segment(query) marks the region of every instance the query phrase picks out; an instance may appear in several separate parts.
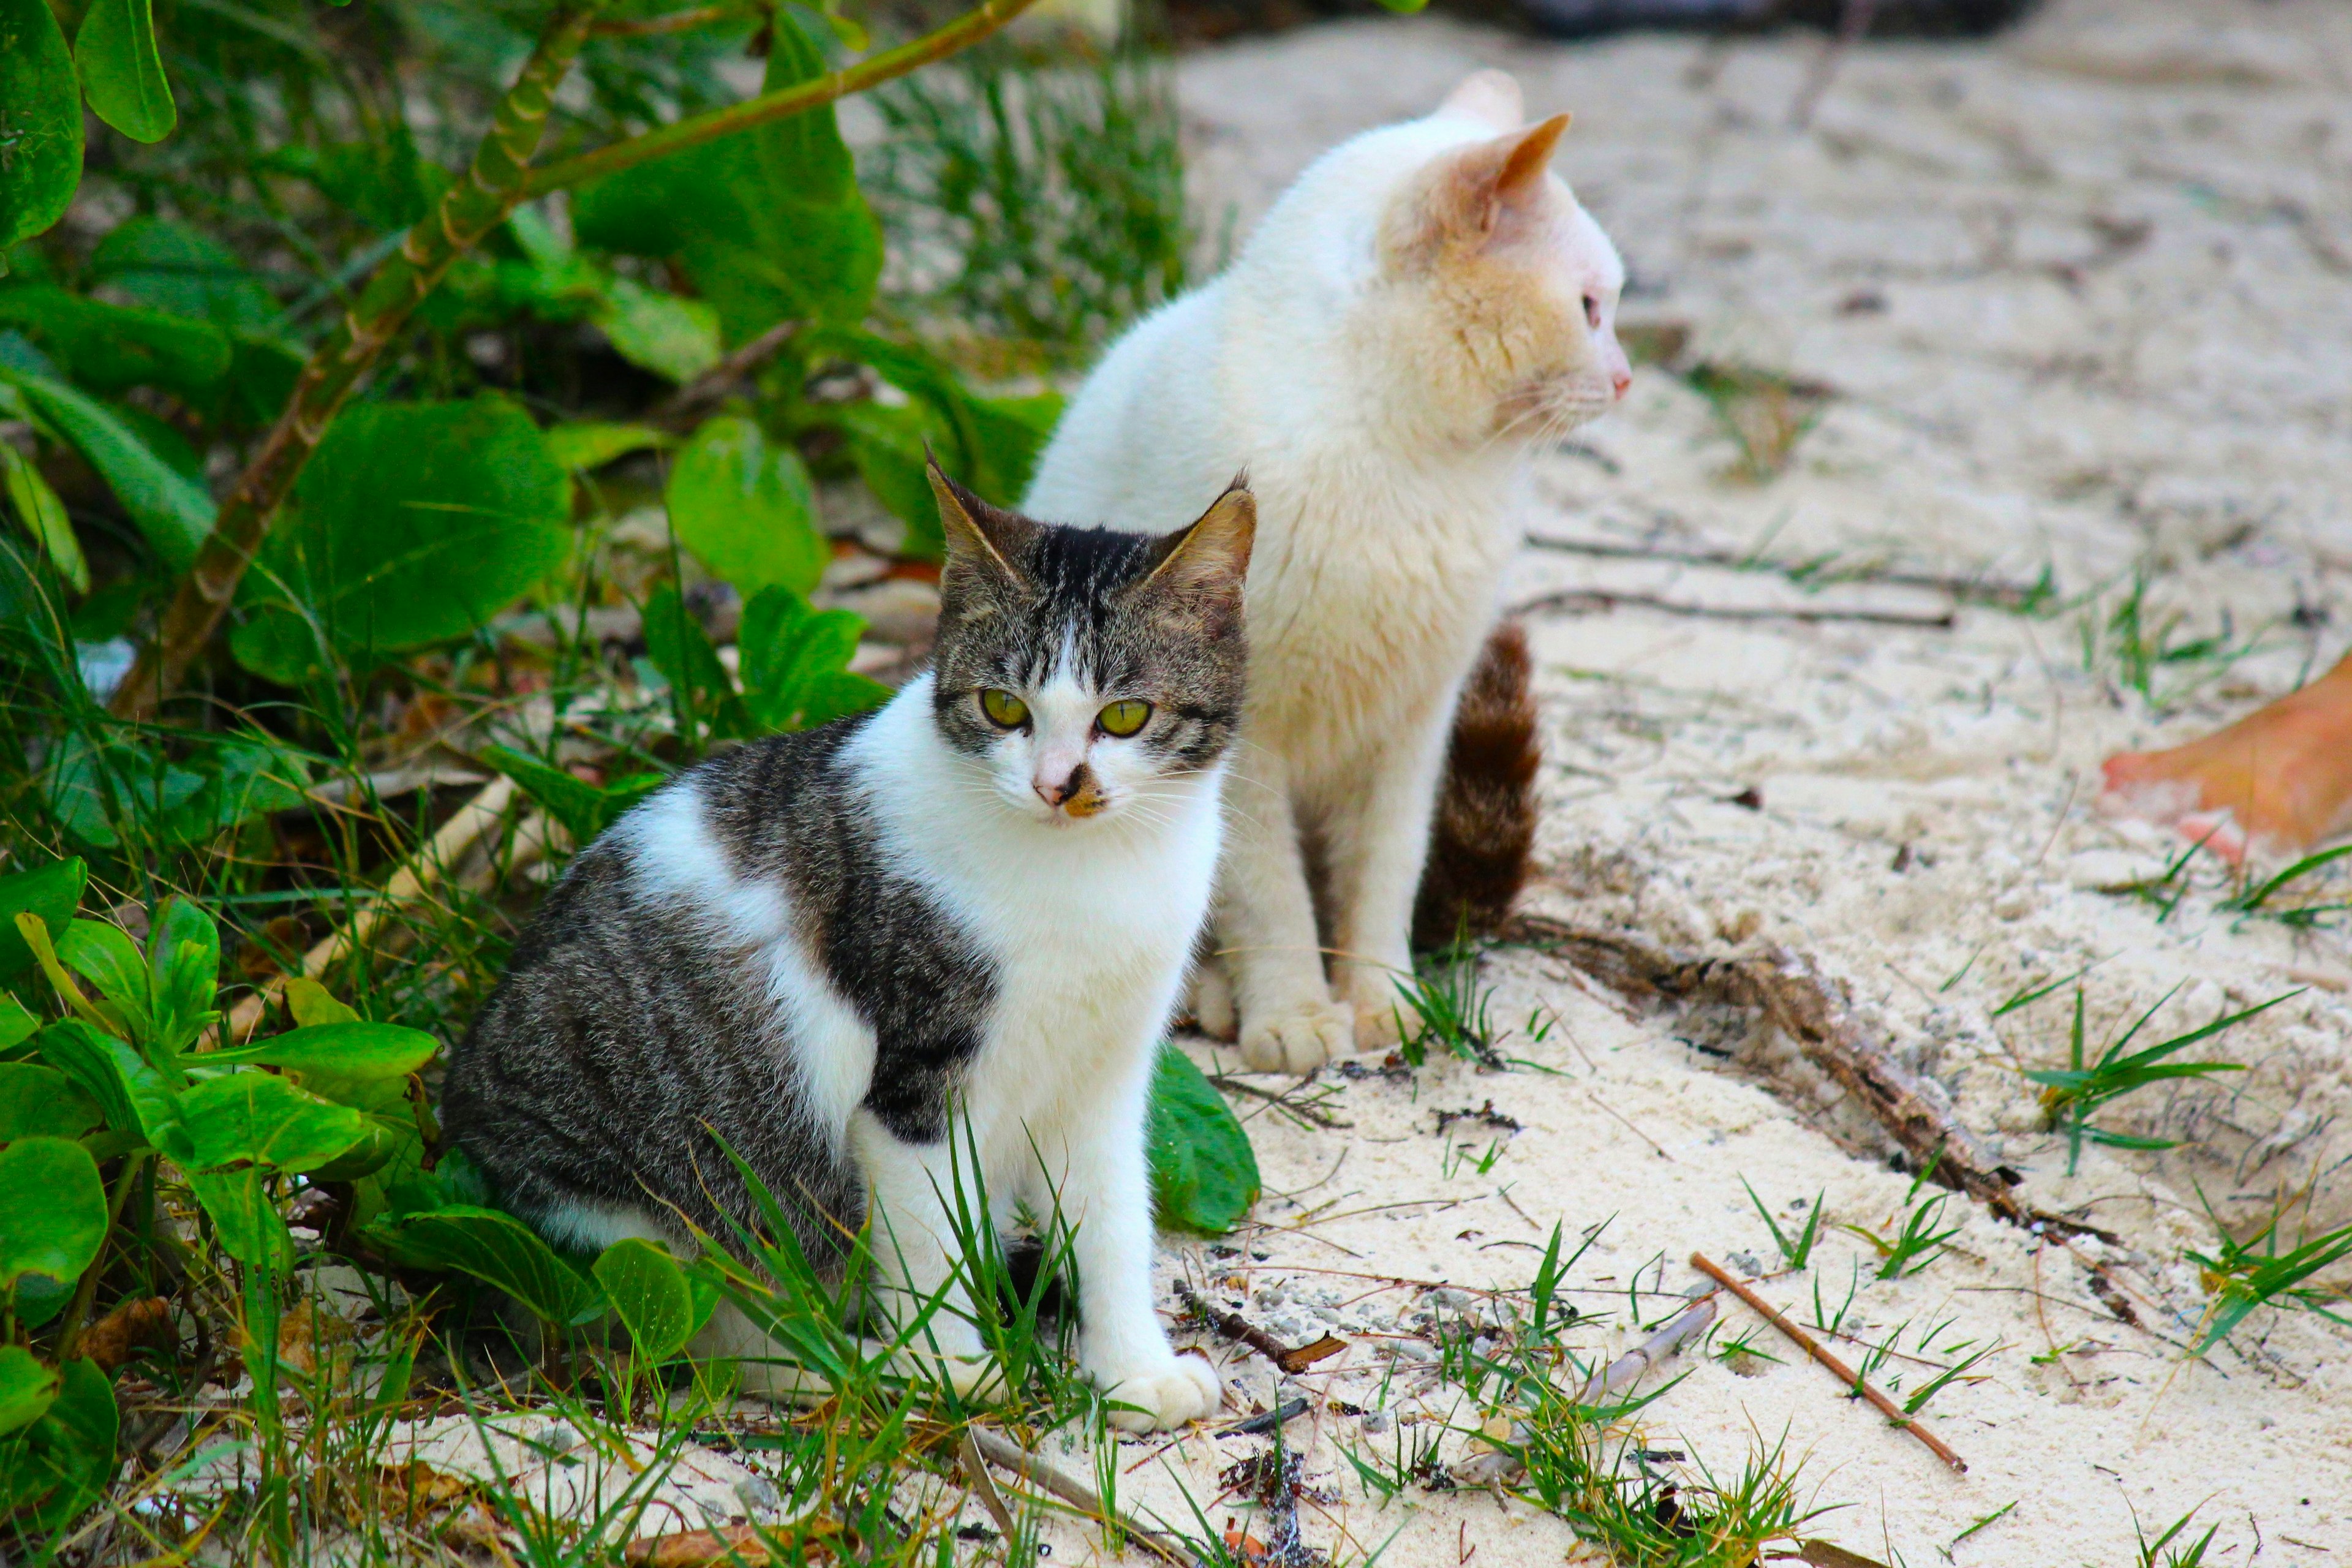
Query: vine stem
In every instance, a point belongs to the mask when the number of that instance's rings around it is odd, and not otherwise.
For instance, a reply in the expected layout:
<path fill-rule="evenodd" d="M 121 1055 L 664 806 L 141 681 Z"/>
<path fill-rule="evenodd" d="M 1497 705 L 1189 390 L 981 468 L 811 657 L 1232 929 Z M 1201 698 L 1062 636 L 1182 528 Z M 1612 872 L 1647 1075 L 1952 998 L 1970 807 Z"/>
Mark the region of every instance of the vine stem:
<path fill-rule="evenodd" d="M 554 96 L 606 0 L 583 0 L 556 14 L 499 107 L 468 172 L 378 268 L 343 320 L 310 356 L 283 412 L 224 503 L 213 531 L 109 706 L 118 719 L 151 721 L 213 637 L 282 503 L 342 404 L 453 265 L 530 199 L 835 101 L 901 76 L 973 44 L 1010 22 L 1035 0 L 992 0 L 929 35 L 817 79 L 682 121 L 533 172 L 527 165 L 537 148 Z"/>

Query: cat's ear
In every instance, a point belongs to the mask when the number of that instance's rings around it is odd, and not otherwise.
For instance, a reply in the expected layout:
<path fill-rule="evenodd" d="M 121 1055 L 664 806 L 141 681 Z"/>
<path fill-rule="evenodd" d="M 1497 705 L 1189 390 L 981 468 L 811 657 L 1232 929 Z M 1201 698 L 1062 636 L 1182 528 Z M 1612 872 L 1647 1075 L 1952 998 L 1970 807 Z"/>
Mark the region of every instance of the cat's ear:
<path fill-rule="evenodd" d="M 1472 73 L 1447 96 L 1436 112 L 1444 116 L 1476 120 L 1503 133 L 1517 130 L 1524 122 L 1524 103 L 1520 89 L 1515 79 L 1501 70 L 1486 69 Z"/>
<path fill-rule="evenodd" d="M 1129 592 L 1167 594 L 1186 598 L 1204 595 L 1237 595 L 1245 580 L 1253 548 L 1256 521 L 1255 501 L 1244 475 L 1237 478 L 1201 518 L 1187 528 L 1164 537 L 1156 547 L 1157 558 L 1150 573 Z"/>
<path fill-rule="evenodd" d="M 1434 240 L 1440 247 L 1458 244 L 1476 245 L 1517 233 L 1523 222 L 1541 212 L 1550 160 L 1571 119 L 1564 112 L 1528 127 L 1461 150 L 1439 167 L 1422 219 L 1423 230 L 1412 246 L 1416 250 Z"/>
<path fill-rule="evenodd" d="M 927 473 L 938 503 L 949 564 L 968 566 L 1016 584 L 1026 580 L 1012 561 L 1024 552 L 1036 526 L 1018 514 L 990 505 L 948 477 L 927 450 Z"/>

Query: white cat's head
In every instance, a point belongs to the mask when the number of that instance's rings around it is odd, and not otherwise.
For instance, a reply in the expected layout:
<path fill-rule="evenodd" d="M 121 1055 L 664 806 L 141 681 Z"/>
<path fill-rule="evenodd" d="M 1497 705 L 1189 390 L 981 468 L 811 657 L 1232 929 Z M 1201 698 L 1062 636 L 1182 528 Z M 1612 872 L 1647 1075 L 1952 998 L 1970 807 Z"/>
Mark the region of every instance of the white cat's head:
<path fill-rule="evenodd" d="M 1563 113 L 1527 126 L 1517 83 L 1497 70 L 1467 78 L 1432 117 L 1361 138 L 1365 153 L 1408 165 L 1380 189 L 1371 302 L 1383 355 L 1402 357 L 1388 369 L 1424 393 L 1427 402 L 1468 420 L 1465 436 L 1548 438 L 1609 411 L 1629 388 L 1632 372 L 1614 329 L 1624 269 L 1612 243 L 1549 164 L 1570 117 Z"/>
<path fill-rule="evenodd" d="M 1256 525 L 1253 495 L 1238 479 L 1194 524 L 1167 535 L 1054 526 L 989 504 L 950 480 L 934 464 L 929 470 L 947 542 L 933 692 L 934 719 L 943 740 L 981 766 L 989 795 L 1021 817 L 1058 828 L 1118 818 L 1162 821 L 1161 803 L 1217 766 L 1238 729 L 1246 663 L 1243 591 Z"/>

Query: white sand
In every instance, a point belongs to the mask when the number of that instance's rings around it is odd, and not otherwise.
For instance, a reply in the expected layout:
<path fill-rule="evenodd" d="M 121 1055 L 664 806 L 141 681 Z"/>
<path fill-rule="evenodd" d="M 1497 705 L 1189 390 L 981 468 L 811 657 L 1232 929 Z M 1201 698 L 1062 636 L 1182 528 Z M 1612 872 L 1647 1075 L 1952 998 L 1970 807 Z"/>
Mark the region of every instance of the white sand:
<path fill-rule="evenodd" d="M 2306 1314 L 2259 1311 L 2208 1362 L 2183 1363 L 2205 1297 L 2184 1248 L 2210 1248 L 2198 1189 L 2242 1228 L 2315 1183 L 2289 1236 L 2352 1220 L 2352 943 L 2217 911 L 2218 870 L 2160 921 L 2152 906 L 2092 889 L 2158 870 L 2174 842 L 2091 810 L 2098 760 L 2113 749 L 2182 738 L 2339 655 L 2352 635 L 2352 13 L 2338 5 L 2060 5 L 2017 36 L 1983 47 L 1875 47 L 1847 62 L 1810 133 L 1787 127 L 1813 46 L 1661 38 L 1554 47 L 1432 20 L 1349 22 L 1188 58 L 1181 90 L 1211 200 L 1232 200 L 1245 223 L 1318 150 L 1365 124 L 1422 111 L 1466 69 L 1500 64 L 1540 110 L 1571 108 L 1561 167 L 1627 253 L 1638 285 L 1628 320 L 1688 321 L 1698 353 L 1829 383 L 1837 391 L 1786 474 L 1761 485 L 1727 478 L 1736 452 L 1696 395 L 1649 371 L 1623 412 L 1545 463 L 1533 529 L 1577 536 L 1880 560 L 1912 570 L 2032 578 L 2046 564 L 2068 595 L 2126 579 L 2141 564 L 2154 579 L 2148 600 L 2245 640 L 2253 655 L 2221 670 L 2181 665 L 2159 672 L 2158 695 L 2214 676 L 2160 717 L 2123 683 L 2111 650 L 2085 668 L 2076 609 L 2052 617 L 1963 607 L 1951 632 L 1854 625 L 1733 624 L 1621 608 L 1534 622 L 1542 665 L 1551 806 L 1537 908 L 1718 951 L 1771 942 L 1811 955 L 1951 1094 L 2038 1205 L 2079 1214 L 2123 1237 L 2059 1248 L 1948 1205 L 1964 1226 L 1953 1254 L 1897 1284 L 1865 1283 L 1848 1326 L 1871 1342 L 1948 1321 L 1936 1343 L 2000 1342 L 1977 1380 L 1946 1389 L 1928 1408 L 1967 1477 L 1951 1476 L 1765 1332 L 1781 1364 L 1736 1376 L 1718 1359 L 1687 1358 L 1688 1377 L 1645 1414 L 1651 1446 L 1688 1449 L 1719 1474 L 1759 1441 L 1785 1441 L 1821 1503 L 1820 1532 L 1864 1553 L 1918 1565 L 2135 1563 L 2134 1512 L 2151 1533 L 2200 1506 L 2220 1528 L 2211 1562 L 2352 1562 L 2352 1332 Z M 1910 1184 L 1823 1131 L 1854 1126 L 1799 1068 L 1749 1078 L 1677 1038 L 1720 1042 L 1690 1020 L 1629 1018 L 1532 953 L 1490 963 L 1498 1018 L 1557 1008 L 1552 1037 L 1507 1043 L 1559 1075 L 1479 1075 L 1459 1066 L 1341 1086 L 1348 1131 L 1307 1131 L 1258 1114 L 1252 1126 L 1270 1195 L 1249 1247 L 1270 1256 L 1181 1259 L 1197 1280 L 1241 1264 L 1253 1318 L 1287 1339 L 1332 1326 L 1313 1304 L 1346 1302 L 1373 1283 L 1320 1270 L 1520 1285 L 1556 1218 L 1572 1232 L 1610 1221 L 1575 1280 L 1588 1311 L 1615 1311 L 1578 1342 L 1613 1354 L 1625 1337 L 1625 1289 L 1684 1291 L 1691 1249 L 1771 1265 L 1774 1250 L 1739 1179 L 1780 1206 L 1822 1190 L 1832 1220 L 1885 1229 Z M 1995 1021 L 1990 1012 L 2026 984 L 2102 961 L 2083 982 L 2095 1045 L 2183 982 L 2150 1027 L 2170 1033 L 2309 984 L 2303 996 L 2194 1049 L 2251 1065 L 2210 1086 L 2158 1087 L 2119 1103 L 2107 1126 L 2190 1142 L 2168 1154 L 2085 1151 L 2080 1175 L 2041 1130 L 2020 1066 L 2060 1065 L 2070 992 Z M 1411 1491 L 1382 1510 L 1339 1460 L 1360 1424 L 1329 1412 L 1292 1429 L 1340 1502 L 1307 1514 L 1307 1540 L 1358 1560 L 1402 1527 L 1382 1562 L 1556 1563 L 1570 1552 L 1560 1522 L 1486 1498 Z M 1847 587 L 1811 598 L 1769 576 L 1528 553 L 1511 597 L 1570 585 L 1654 593 L 1684 603 L 1937 608 L 1933 593 Z M 1492 1100 L 1526 1127 L 1486 1173 L 1446 1169 L 1432 1111 Z M 1200 1493 L 1221 1463 L 1265 1447 L 1195 1436 L 1167 1454 Z M 1337 1307 L 1339 1333 L 1411 1326 L 1412 1291 Z M 1306 1384 L 1370 1405 L 1382 1341 Z M 1866 1249 L 1843 1233 L 1825 1240 L 1812 1277 L 1833 1306 Z M 1123 1482 L 1123 1499 L 1189 1517 L 1147 1464 Z M 2146 1329 L 2130 1327 L 2089 1293 L 2087 1264 L 2104 1265 Z M 1772 1280 L 1764 1292 L 1811 1317 L 1811 1283 Z M 1755 1325 L 1732 1306 L 1717 1342 Z"/>

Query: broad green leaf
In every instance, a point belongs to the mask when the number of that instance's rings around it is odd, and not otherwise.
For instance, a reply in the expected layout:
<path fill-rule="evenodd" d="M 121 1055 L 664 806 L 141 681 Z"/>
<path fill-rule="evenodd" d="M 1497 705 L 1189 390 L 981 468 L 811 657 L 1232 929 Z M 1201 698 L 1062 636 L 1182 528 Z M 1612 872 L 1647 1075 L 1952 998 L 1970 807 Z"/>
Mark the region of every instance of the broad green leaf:
<path fill-rule="evenodd" d="M 35 913 L 50 929 L 62 928 L 70 921 L 80 899 L 86 875 L 85 865 L 79 858 L 68 858 L 0 878 L 0 983 L 10 982 L 34 966 L 34 954 L 16 929 L 14 917 L 21 913 Z"/>
<path fill-rule="evenodd" d="M 677 1261 L 658 1244 L 641 1238 L 626 1238 L 607 1247 L 595 1261 L 592 1272 L 629 1331 L 638 1357 L 646 1364 L 666 1360 L 681 1351 L 695 1330 L 695 1305 L 686 1275 Z"/>
<path fill-rule="evenodd" d="M 150 0 L 92 0 L 77 32 L 74 51 L 76 64 L 91 108 L 102 121 L 135 141 L 153 143 L 169 133 L 176 122 L 176 112 L 156 44 Z"/>
<path fill-rule="evenodd" d="M 685 702 L 695 721 L 715 737 L 739 737 L 751 732 L 751 725 L 728 674 L 699 620 L 689 611 L 675 586 L 666 585 L 650 597 L 644 607 L 642 623 L 650 662 Z"/>
<path fill-rule="evenodd" d="M 1149 1119 L 1149 1145 L 1156 1220 L 1162 1227 L 1217 1236 L 1234 1229 L 1260 1195 L 1261 1179 L 1248 1136 L 1223 1098 L 1180 1047 L 1163 1043 L 1155 1065 Z"/>
<path fill-rule="evenodd" d="M 17 1434 L 0 1440 L 0 1508 L 14 1512 L 16 1529 L 37 1533 L 61 1531 L 100 1498 L 115 1472 L 119 1415 L 108 1376 L 91 1360 L 77 1359 L 58 1369 L 58 1388 L 46 1413 Z"/>
<path fill-rule="evenodd" d="M 609 1307 L 597 1283 L 567 1263 L 521 1221 L 499 1210 L 471 1206 L 450 1206 L 381 1225 L 369 1234 L 399 1260 L 415 1266 L 463 1271 L 503 1289 L 542 1321 L 561 1327 L 592 1321 Z"/>
<path fill-rule="evenodd" d="M 61 1383 L 59 1370 L 40 1362 L 26 1347 L 20 1345 L 0 1346 L 0 1435 L 14 1433 L 28 1426 L 47 1413 L 58 1396 Z"/>
<path fill-rule="evenodd" d="M 383 655 L 469 634 L 548 577 L 570 552 L 570 481 L 528 415 L 512 402 L 488 395 L 461 404 L 365 404 L 335 421 L 295 488 L 299 510 L 273 531 L 260 555 L 270 608 L 233 635 L 232 648 L 249 669 L 290 685 L 325 668 L 310 616 L 343 656 Z"/>
<path fill-rule="evenodd" d="M 369 1117 L 362 1137 L 340 1156 L 309 1173 L 314 1183 L 353 1182 L 381 1171 L 394 1157 L 403 1142 L 416 1142 L 417 1136 L 413 1124 L 395 1130 L 386 1126 L 379 1119 Z"/>
<path fill-rule="evenodd" d="M 359 1141 L 366 1128 L 359 1111 L 329 1102 L 273 1074 L 246 1070 L 196 1084 L 179 1094 L 179 1110 L 190 1142 L 192 1168 L 202 1173 L 244 1163 L 298 1173 L 326 1164 Z"/>
<path fill-rule="evenodd" d="M 184 1049 L 219 1017 L 214 1004 L 221 963 L 221 946 L 216 924 L 208 911 L 190 899 L 175 897 L 166 900 L 155 920 L 148 946 L 155 1048 L 174 1056 Z"/>
<path fill-rule="evenodd" d="M 17 520 L 62 578 L 78 593 L 87 593 L 91 585 L 88 565 L 62 501 L 32 462 L 9 444 L 0 442 L 0 484 Z"/>
<path fill-rule="evenodd" d="M 143 1137 L 143 1121 L 109 1047 L 123 1045 L 77 1018 L 47 1026 L 34 1039 L 35 1049 L 44 1061 L 68 1078 L 98 1106 L 106 1124 L 119 1131 Z"/>
<path fill-rule="evenodd" d="M 79 1144 L 58 1137 L 20 1138 L 0 1150 L 0 1295 L 15 1289 L 21 1279 L 33 1274 L 68 1284 L 79 1279 L 96 1258 L 104 1240 L 108 1221 L 105 1197 L 95 1162 Z"/>
<path fill-rule="evenodd" d="M 49 1137 L 71 1140 L 105 1122 L 105 1114 L 96 1101 L 67 1074 L 46 1065 L 21 1061 L 0 1063 L 0 1143 L 27 1137 Z"/>
<path fill-rule="evenodd" d="M 63 216 L 78 186 L 82 166 L 83 135 L 79 86 L 67 43 L 47 0 L 0 0 L 0 250 L 49 228 Z"/>
<path fill-rule="evenodd" d="M 292 1238 L 268 1186 L 268 1172 L 257 1166 L 244 1166 L 232 1170 L 188 1174 L 189 1185 L 213 1223 L 224 1251 L 249 1267 L 282 1271 L 291 1267 L 294 1258 Z"/>
<path fill-rule="evenodd" d="M 287 983 L 284 993 L 289 1008 L 298 1026 L 308 1026 L 360 1022 L 360 1016 L 356 1011 L 337 999 L 319 982 L 304 976 L 296 976 Z"/>
<path fill-rule="evenodd" d="M 194 1060 L 205 1065 L 257 1064 L 347 1079 L 398 1079 L 422 1069 L 439 1049 L 439 1042 L 428 1033 L 401 1026 L 354 1020 L 305 1026 L 247 1046 L 205 1053 Z"/>
<path fill-rule="evenodd" d="M 677 383 L 686 383 L 717 364 L 722 355 L 719 314 L 709 304 L 648 289 L 627 279 L 615 278 L 606 286 L 604 300 L 590 316 L 624 360 Z"/>
<path fill-rule="evenodd" d="M 265 333 L 277 322 L 281 312 L 266 287 L 218 240 L 185 224 L 148 216 L 134 216 L 117 226 L 100 240 L 90 257 L 90 276 L 97 286 L 130 303 L 213 324 L 230 333 Z"/>
<path fill-rule="evenodd" d="M 210 322 L 148 308 L 103 303 L 49 285 L 0 290 L 0 323 L 16 328 L 41 346 L 79 385 L 109 395 L 134 385 L 152 385 L 187 396 L 201 395 L 230 370 L 234 351 L 229 335 Z"/>
<path fill-rule="evenodd" d="M 505 746 L 494 744 L 484 748 L 479 757 L 506 774 L 562 826 L 577 846 L 585 847 L 629 808 L 667 782 L 666 775 L 650 773 L 627 775 L 602 786 L 590 784 L 565 770 Z"/>
<path fill-rule="evenodd" d="M 873 298 L 884 258 L 880 229 L 862 195 L 832 107 L 828 106 L 623 172 L 572 194 L 573 230 L 583 244 L 598 249 L 680 259 L 700 295 L 717 308 L 729 342 L 740 343 L 783 319 L 855 322 L 863 319 Z M 824 60 L 798 22 L 780 12 L 761 90 L 773 91 L 822 74 Z"/>
<path fill-rule="evenodd" d="M 677 444 L 674 437 L 647 426 L 602 422 L 574 422 L 550 426 L 542 433 L 550 454 L 559 466 L 570 471 L 590 471 L 637 450 L 668 447 Z"/>
<path fill-rule="evenodd" d="M 791 447 L 771 443 L 754 420 L 727 414 L 704 422 L 673 465 L 667 493 L 671 530 L 677 542 L 717 575 L 732 583 L 747 596 L 769 585 L 782 585 L 803 596 L 814 589 L 830 556 L 830 546 L 817 525 L 814 493 L 806 469 Z"/>
<path fill-rule="evenodd" d="M 744 609 L 738 635 L 745 708 L 766 731 L 784 732 L 811 728 L 880 705 L 891 695 L 887 687 L 845 668 L 856 650 L 865 623 L 851 612 L 836 609 L 815 611 L 786 589 L 772 586 L 754 595 Z"/>
<path fill-rule="evenodd" d="M 209 495 L 159 458 L 115 413 L 74 388 L 6 361 L 0 361 L 0 380 L 11 383 L 38 418 L 78 452 L 103 479 L 165 564 L 176 572 L 184 571 L 212 528 L 216 511 Z"/>
<path fill-rule="evenodd" d="M 126 932 L 109 922 L 75 919 L 56 940 L 57 958 L 65 968 L 92 983 L 128 1027 L 133 1041 L 143 1046 L 153 1037 L 152 983 L 148 963 Z"/>
<path fill-rule="evenodd" d="M 922 408 L 909 405 L 887 405 L 869 401 L 845 405 L 827 412 L 847 437 L 848 450 L 863 481 L 886 508 L 908 526 L 907 552 L 922 559 L 938 560 L 944 555 L 944 542 L 936 498 L 926 471 L 926 446 L 931 431 Z"/>
<path fill-rule="evenodd" d="M 38 1018 L 10 992 L 0 991 L 0 1049 L 13 1047 L 32 1036 L 40 1026 Z"/>

